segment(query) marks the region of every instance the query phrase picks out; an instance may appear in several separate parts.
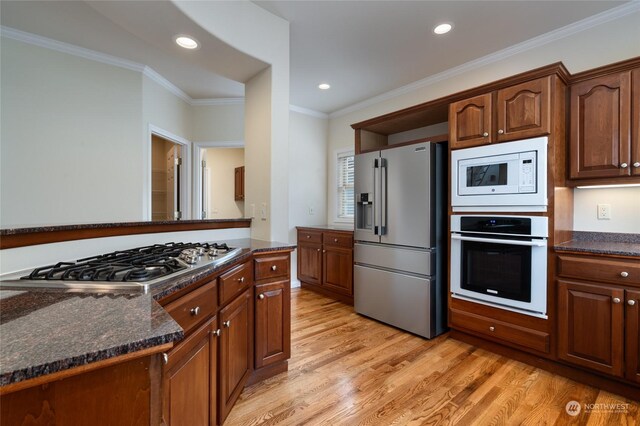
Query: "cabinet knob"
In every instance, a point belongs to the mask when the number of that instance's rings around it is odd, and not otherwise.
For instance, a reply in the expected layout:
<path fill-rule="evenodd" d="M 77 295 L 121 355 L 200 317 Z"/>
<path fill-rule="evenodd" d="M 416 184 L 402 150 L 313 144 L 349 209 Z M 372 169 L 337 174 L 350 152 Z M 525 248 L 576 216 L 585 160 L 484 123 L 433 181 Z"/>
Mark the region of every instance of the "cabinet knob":
<path fill-rule="evenodd" d="M 634 162 L 633 165 L 634 168 L 639 168 L 640 166 L 640 162 Z"/>
<path fill-rule="evenodd" d="M 613 303 L 615 304 L 619 304 L 621 301 L 621 299 L 617 297 L 614 297 L 613 299 Z"/>
<path fill-rule="evenodd" d="M 323 253 L 326 253 L 326 250 L 322 250 Z"/>
<path fill-rule="evenodd" d="M 216 330 L 212 332 L 213 335 L 217 337 L 219 337 L 221 335 L 221 331 L 220 329 L 216 329 Z"/>
<path fill-rule="evenodd" d="M 621 166 L 619 167 L 623 169 L 628 167 L 628 164 L 626 163 L 621 163 L 620 165 Z"/>
<path fill-rule="evenodd" d="M 231 321 L 229 320 L 225 321 L 224 320 L 223 325 L 224 327 L 229 328 L 231 324 Z"/>
<path fill-rule="evenodd" d="M 629 276 L 628 272 L 624 271 L 622 271 L 621 273 L 620 271 L 620 276 L 624 278 L 625 278 Z"/>
<path fill-rule="evenodd" d="M 336 238 L 334 238 L 334 242 L 336 242 L 337 244 L 338 240 L 337 238 Z"/>
<path fill-rule="evenodd" d="M 489 329 L 492 333 L 493 332 L 495 331 L 495 327 L 494 326 L 490 326 Z"/>
<path fill-rule="evenodd" d="M 629 301 L 627 302 L 629 306 L 634 306 L 636 303 L 636 301 L 632 299 L 631 300 L 627 300 Z"/>
<path fill-rule="evenodd" d="M 318 252 L 320 252 L 322 250 L 318 248 L 317 251 Z"/>
<path fill-rule="evenodd" d="M 276 265 L 272 265 L 271 268 L 272 271 L 276 271 L 277 270 L 277 266 Z"/>
<path fill-rule="evenodd" d="M 310 239 L 310 235 L 307 235 L 306 238 L 309 239 Z"/>
<path fill-rule="evenodd" d="M 190 312 L 192 316 L 196 316 L 198 315 L 200 311 L 200 307 L 198 305 L 190 310 Z"/>
<path fill-rule="evenodd" d="M 498 130 L 498 134 L 504 134 L 504 130 L 500 129 Z"/>
<path fill-rule="evenodd" d="M 265 298 L 264 294 L 259 294 L 258 297 L 261 301 L 262 300 Z"/>
<path fill-rule="evenodd" d="M 485 132 L 481 135 L 484 137 L 488 137 L 489 135 L 489 133 L 487 132 Z"/>
<path fill-rule="evenodd" d="M 241 283 L 244 283 L 245 279 L 245 277 L 242 277 L 237 280 Z"/>
<path fill-rule="evenodd" d="M 167 353 L 163 353 L 162 355 L 163 363 L 166 365 L 168 363 L 169 359 L 169 357 Z"/>

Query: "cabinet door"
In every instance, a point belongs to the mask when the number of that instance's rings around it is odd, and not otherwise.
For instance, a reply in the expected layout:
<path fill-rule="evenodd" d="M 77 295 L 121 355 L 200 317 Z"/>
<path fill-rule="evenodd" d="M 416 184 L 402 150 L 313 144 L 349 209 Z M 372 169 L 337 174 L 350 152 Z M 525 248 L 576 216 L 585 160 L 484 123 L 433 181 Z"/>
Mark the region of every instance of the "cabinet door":
<path fill-rule="evenodd" d="M 624 291 L 620 289 L 601 285 L 593 285 L 564 281 L 558 281 L 558 324 L 559 330 L 558 352 L 559 358 L 572 363 L 613 375 L 622 376 L 623 372 L 624 298 Z"/>
<path fill-rule="evenodd" d="M 255 367 L 259 368 L 290 358 L 290 285 L 288 280 L 266 284 L 256 285 L 255 290 L 256 295 L 255 306 Z"/>
<path fill-rule="evenodd" d="M 220 312 L 221 329 L 220 344 L 220 385 L 218 397 L 219 401 L 219 422 L 222 424 L 242 390 L 252 370 L 253 360 L 253 339 L 252 288 L 245 291 Z"/>
<path fill-rule="evenodd" d="M 625 345 L 626 349 L 626 379 L 640 383 L 640 291 L 636 290 L 627 290 L 625 299 L 626 305 Z"/>
<path fill-rule="evenodd" d="M 217 355 L 216 318 L 213 318 L 168 353 L 168 359 L 163 371 L 163 413 L 164 423 L 170 426 L 216 425 Z"/>
<path fill-rule="evenodd" d="M 321 244 L 299 244 L 298 248 L 297 265 L 298 280 L 305 282 L 320 285 L 322 278 L 322 261 Z"/>
<path fill-rule="evenodd" d="M 551 96 L 551 76 L 502 89 L 497 92 L 497 103 L 496 107 L 497 117 L 497 141 L 503 141 L 528 138 L 550 134 Z"/>
<path fill-rule="evenodd" d="M 449 132 L 451 148 L 454 149 L 482 145 L 492 142 L 492 116 L 491 93 L 479 96 L 450 104 L 449 111 Z"/>
<path fill-rule="evenodd" d="M 240 201 L 244 200 L 244 167 L 235 167 L 234 188 L 234 198 L 236 201 Z"/>
<path fill-rule="evenodd" d="M 625 176 L 630 174 L 631 93 L 630 88 L 631 71 L 600 77 L 578 83 L 571 87 L 571 105 L 570 160 L 571 178 L 592 178 Z"/>
<path fill-rule="evenodd" d="M 323 280 L 322 285 L 334 291 L 349 295 L 353 295 L 353 251 L 348 249 L 343 249 L 331 247 L 326 247 L 323 254 Z"/>
<path fill-rule="evenodd" d="M 632 118 L 632 128 L 631 135 L 632 139 L 631 144 L 631 158 L 630 162 L 632 167 L 631 172 L 634 175 L 640 175 L 640 69 L 636 69 L 632 71 L 632 103 L 633 101 L 632 110 L 633 115 Z"/>

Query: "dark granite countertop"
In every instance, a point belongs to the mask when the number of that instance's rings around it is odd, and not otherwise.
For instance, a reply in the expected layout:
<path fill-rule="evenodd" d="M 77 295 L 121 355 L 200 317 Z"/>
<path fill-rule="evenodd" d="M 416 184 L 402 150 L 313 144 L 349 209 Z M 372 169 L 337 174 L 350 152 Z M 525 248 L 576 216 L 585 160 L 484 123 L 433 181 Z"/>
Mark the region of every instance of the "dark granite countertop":
<path fill-rule="evenodd" d="M 579 252 L 589 254 L 603 254 L 636 257 L 640 257 L 640 234 L 613 233 L 597 232 L 574 231 L 570 241 L 555 245 L 554 249 L 559 252 L 564 251 Z"/>
<path fill-rule="evenodd" d="M 58 289 L 0 290 L 0 386 L 25 380 L 179 340 L 184 337 L 183 330 L 156 301 L 181 289 L 216 271 L 248 259 L 252 253 L 282 250 L 293 250 L 297 246 L 287 243 L 268 242 L 250 239 L 225 241 L 230 245 L 244 248 L 242 254 L 229 262 L 212 268 L 202 268 L 191 274 L 184 274 L 153 287 L 148 294 L 69 292 Z"/>
<path fill-rule="evenodd" d="M 0 229 L 0 236 L 16 235 L 23 234 L 77 230 L 109 228 L 148 227 L 160 225 L 175 225 L 198 224 L 208 224 L 217 223 L 236 222 L 240 221 L 250 223 L 252 219 L 244 218 L 236 218 L 232 219 L 220 219 L 178 220 L 131 222 L 99 223 L 78 224 L 58 225 L 48 225 L 21 227 L 16 227 L 8 229 Z"/>
<path fill-rule="evenodd" d="M 320 230 L 331 230 L 349 232 L 354 232 L 354 230 L 353 225 L 311 225 L 307 226 L 298 226 L 297 228 L 319 229 Z"/>

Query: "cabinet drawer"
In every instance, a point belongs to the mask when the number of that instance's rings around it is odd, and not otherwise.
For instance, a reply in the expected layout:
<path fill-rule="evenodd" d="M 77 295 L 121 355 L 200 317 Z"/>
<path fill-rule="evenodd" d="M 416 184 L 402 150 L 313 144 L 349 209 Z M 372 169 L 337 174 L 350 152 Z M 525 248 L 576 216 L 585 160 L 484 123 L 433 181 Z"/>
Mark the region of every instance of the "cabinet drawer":
<path fill-rule="evenodd" d="M 255 277 L 257 281 L 262 280 L 281 277 L 288 277 L 290 266 L 290 257 L 287 253 L 286 255 L 273 255 L 254 258 Z"/>
<path fill-rule="evenodd" d="M 298 243 L 308 242 L 317 243 L 321 243 L 322 241 L 322 233 L 319 231 L 313 231 L 299 230 L 298 233 Z"/>
<path fill-rule="evenodd" d="M 629 260 L 611 259 L 583 256 L 558 255 L 558 276 L 562 277 L 583 279 L 585 280 L 606 282 L 624 285 L 640 285 L 640 260 Z"/>
<path fill-rule="evenodd" d="M 165 309 L 184 330 L 186 334 L 196 326 L 215 313 L 218 303 L 216 280 L 197 289 L 196 289 L 165 306 Z"/>
<path fill-rule="evenodd" d="M 341 233 L 335 233 L 327 232 L 323 234 L 323 244 L 329 246 L 334 246 L 348 248 L 353 248 L 353 239 L 352 235 Z"/>
<path fill-rule="evenodd" d="M 451 309 L 451 324 L 455 327 L 460 327 L 470 331 L 478 332 L 488 337 L 499 339 L 509 344 L 514 344 L 533 349 L 545 353 L 549 353 L 549 334 L 496 320 L 486 317 L 461 311 L 455 309 Z"/>
<path fill-rule="evenodd" d="M 252 283 L 252 272 L 249 261 L 231 270 L 220 277 L 220 303 L 224 304 L 229 301 L 235 296 L 240 293 Z"/>

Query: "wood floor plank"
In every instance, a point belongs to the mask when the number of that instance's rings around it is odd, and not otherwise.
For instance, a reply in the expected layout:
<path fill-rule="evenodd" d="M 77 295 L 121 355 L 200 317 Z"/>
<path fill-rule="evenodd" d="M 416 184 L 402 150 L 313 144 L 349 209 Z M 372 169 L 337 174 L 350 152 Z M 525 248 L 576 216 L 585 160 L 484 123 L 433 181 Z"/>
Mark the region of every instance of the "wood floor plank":
<path fill-rule="evenodd" d="M 351 307 L 305 290 L 293 290 L 292 295 L 292 357 L 289 363 L 289 371 L 246 388 L 224 425 L 256 426 L 261 425 L 347 426 L 362 425 L 380 426 L 393 425 L 567 425 L 638 425 L 638 403 L 567 379 L 444 336 L 427 340 L 356 314 Z M 626 413 L 600 410 L 571 417 L 565 411 L 565 404 L 572 399 L 584 404 L 630 404 Z"/>

